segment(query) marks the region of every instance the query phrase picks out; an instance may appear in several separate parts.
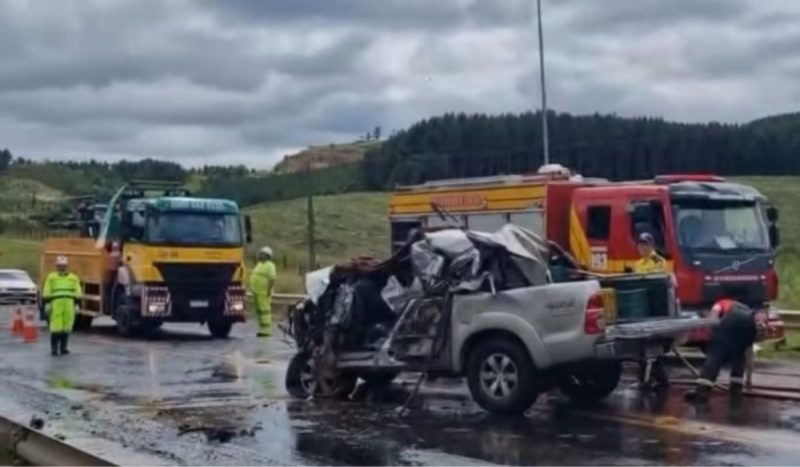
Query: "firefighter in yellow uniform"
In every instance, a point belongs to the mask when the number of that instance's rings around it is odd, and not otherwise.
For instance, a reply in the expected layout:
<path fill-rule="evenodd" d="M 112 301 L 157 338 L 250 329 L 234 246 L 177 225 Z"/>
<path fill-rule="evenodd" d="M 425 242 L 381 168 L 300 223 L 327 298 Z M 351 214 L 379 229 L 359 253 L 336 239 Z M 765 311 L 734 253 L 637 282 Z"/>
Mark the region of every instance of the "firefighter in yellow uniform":
<path fill-rule="evenodd" d="M 258 337 L 267 337 L 271 335 L 271 326 L 272 322 L 271 309 L 272 294 L 276 278 L 276 266 L 272 260 L 273 254 L 271 247 L 265 246 L 260 251 L 258 255 L 258 262 L 251 273 L 249 281 L 249 289 L 254 298 L 255 306 L 259 324 L 259 328 Z"/>
<path fill-rule="evenodd" d="M 656 252 L 654 239 L 652 235 L 648 233 L 641 233 L 637 240 L 637 247 L 641 256 L 634 266 L 634 272 L 639 274 L 656 273 L 660 273 L 667 272 L 666 261 Z"/>
<path fill-rule="evenodd" d="M 57 271 L 49 274 L 44 283 L 42 295 L 46 305 L 51 341 L 51 355 L 65 355 L 69 353 L 68 346 L 68 337 L 73 328 L 78 301 L 83 295 L 79 277 L 68 270 L 68 258 L 64 256 L 57 256 L 56 261 Z"/>
<path fill-rule="evenodd" d="M 641 233 L 637 239 L 637 247 L 641 257 L 636 263 L 634 267 L 634 272 L 638 274 L 659 273 L 663 273 L 667 272 L 666 260 L 656 252 L 654 239 L 652 235 L 648 233 Z M 639 377 L 640 387 L 647 390 L 665 388 L 669 386 L 669 379 L 663 362 L 660 358 L 653 360 L 647 360 L 640 362 Z"/>

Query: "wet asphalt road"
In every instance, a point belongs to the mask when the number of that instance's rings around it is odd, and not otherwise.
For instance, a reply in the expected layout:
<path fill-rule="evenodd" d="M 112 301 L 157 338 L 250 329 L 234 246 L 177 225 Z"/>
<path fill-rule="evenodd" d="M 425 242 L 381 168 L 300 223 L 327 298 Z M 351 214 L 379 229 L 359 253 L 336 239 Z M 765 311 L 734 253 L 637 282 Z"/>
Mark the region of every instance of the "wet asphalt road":
<path fill-rule="evenodd" d="M 239 325 L 229 340 L 211 340 L 204 328 L 194 325 L 167 326 L 152 340 L 132 340 L 117 336 L 110 322 L 99 322 L 90 333 L 73 335 L 70 356 L 51 358 L 46 333 L 34 344 L 25 344 L 2 329 L 0 340 L 0 414 L 25 421 L 36 415 L 45 418 L 45 433 L 64 435 L 68 442 L 121 464 L 403 464 L 468 465 L 489 463 L 510 464 L 733 464 L 796 465 L 800 450 L 800 404 L 749 398 L 740 407 L 731 407 L 724 395 L 716 395 L 708 409 L 699 410 L 682 402 L 678 388 L 661 395 L 643 396 L 626 383 L 605 403 L 594 408 L 575 408 L 557 394 L 542 396 L 526 418 L 501 418 L 489 416 L 474 405 L 460 381 L 437 381 L 426 385 L 407 413 L 401 416 L 398 411 L 413 383 L 399 383 L 382 403 L 297 401 L 289 399 L 283 387 L 284 371 L 293 351 L 278 338 L 258 340 L 253 329 Z"/>

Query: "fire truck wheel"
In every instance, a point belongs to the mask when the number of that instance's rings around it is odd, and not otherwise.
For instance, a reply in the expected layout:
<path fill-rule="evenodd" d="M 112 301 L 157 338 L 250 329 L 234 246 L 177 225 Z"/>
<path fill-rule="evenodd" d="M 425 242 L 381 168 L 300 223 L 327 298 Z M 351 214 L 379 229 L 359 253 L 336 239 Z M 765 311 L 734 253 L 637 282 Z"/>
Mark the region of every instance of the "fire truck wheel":
<path fill-rule="evenodd" d="M 210 332 L 213 337 L 222 339 L 228 337 L 232 328 L 232 322 L 228 321 L 208 321 L 208 327 Z"/>
<path fill-rule="evenodd" d="M 622 364 L 617 361 L 596 361 L 564 374 L 558 380 L 558 385 L 561 391 L 575 403 L 589 403 L 601 400 L 608 396 L 615 390 L 621 379 L 622 373 Z"/>

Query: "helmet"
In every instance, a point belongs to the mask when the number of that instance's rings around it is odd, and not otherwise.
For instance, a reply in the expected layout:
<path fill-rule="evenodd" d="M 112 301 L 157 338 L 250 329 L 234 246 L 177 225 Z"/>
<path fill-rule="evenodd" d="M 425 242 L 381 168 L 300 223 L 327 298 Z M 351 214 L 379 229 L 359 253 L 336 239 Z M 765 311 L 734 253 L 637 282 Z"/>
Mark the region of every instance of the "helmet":
<path fill-rule="evenodd" d="M 259 252 L 261 254 L 266 255 L 270 257 L 273 257 L 273 253 L 272 249 L 268 246 L 263 246 Z"/>
<path fill-rule="evenodd" d="M 60 255 L 61 256 L 57 256 L 55 262 L 56 266 L 66 266 L 69 264 L 69 260 L 66 256 Z"/>
<path fill-rule="evenodd" d="M 649 233 L 645 232 L 640 234 L 637 239 L 637 243 L 641 245 L 646 245 L 653 246 L 655 243 L 653 236 Z"/>

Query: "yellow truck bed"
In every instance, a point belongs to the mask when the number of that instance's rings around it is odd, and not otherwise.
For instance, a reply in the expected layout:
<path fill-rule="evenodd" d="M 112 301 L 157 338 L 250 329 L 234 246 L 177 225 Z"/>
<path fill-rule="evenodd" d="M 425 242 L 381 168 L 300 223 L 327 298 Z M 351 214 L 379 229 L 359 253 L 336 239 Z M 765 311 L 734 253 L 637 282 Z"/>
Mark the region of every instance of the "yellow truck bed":
<path fill-rule="evenodd" d="M 84 302 L 81 310 L 92 314 L 102 314 L 104 284 L 111 278 L 111 259 L 106 249 L 96 248 L 96 240 L 92 238 L 68 238 L 52 238 L 46 239 L 43 245 L 40 266 L 40 285 L 42 285 L 48 273 L 55 271 L 55 260 L 57 256 L 66 256 L 69 260 L 69 269 L 78 276 L 83 284 L 84 294 Z"/>

